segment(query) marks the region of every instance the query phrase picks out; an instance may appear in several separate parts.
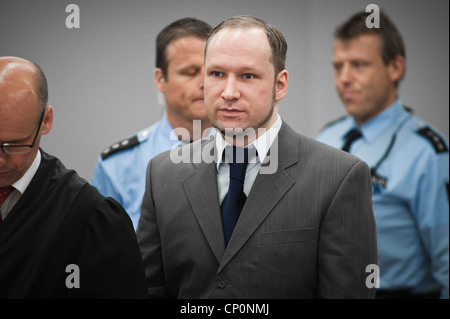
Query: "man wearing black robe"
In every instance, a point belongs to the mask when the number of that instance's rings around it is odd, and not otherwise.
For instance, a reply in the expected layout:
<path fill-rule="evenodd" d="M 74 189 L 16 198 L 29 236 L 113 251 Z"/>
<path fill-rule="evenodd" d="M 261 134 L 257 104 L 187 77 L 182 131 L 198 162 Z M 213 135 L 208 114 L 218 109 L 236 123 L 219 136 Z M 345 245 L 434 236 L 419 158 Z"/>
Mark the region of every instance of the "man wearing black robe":
<path fill-rule="evenodd" d="M 0 57 L 0 193 L 11 192 L 5 200 L 0 199 L 0 298 L 147 298 L 145 276 L 134 230 L 128 215 L 115 200 L 103 197 L 97 190 L 71 170 L 66 169 L 58 159 L 39 149 L 40 136 L 49 132 L 53 121 L 52 107 L 47 105 L 47 90 L 45 77 L 38 66 L 23 59 L 11 57 Z"/>

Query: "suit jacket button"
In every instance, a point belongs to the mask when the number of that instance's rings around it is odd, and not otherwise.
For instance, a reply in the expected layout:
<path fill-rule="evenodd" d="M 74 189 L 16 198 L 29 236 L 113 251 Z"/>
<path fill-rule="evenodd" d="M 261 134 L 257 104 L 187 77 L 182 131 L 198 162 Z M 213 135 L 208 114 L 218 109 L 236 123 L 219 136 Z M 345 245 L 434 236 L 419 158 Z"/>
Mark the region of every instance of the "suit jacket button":
<path fill-rule="evenodd" d="M 217 287 L 222 289 L 226 287 L 227 285 L 227 281 L 225 279 L 221 279 L 217 284 Z"/>

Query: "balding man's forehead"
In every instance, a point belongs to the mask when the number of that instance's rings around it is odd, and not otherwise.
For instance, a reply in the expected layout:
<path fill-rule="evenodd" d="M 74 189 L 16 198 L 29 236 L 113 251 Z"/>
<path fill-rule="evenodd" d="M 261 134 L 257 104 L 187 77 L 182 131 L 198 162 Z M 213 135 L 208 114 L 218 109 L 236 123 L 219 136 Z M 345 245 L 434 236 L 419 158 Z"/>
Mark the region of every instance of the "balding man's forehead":
<path fill-rule="evenodd" d="M 36 81 L 36 77 L 38 74 L 38 70 L 35 64 L 27 60 L 21 58 L 13 57 L 0 57 L 0 83 L 6 81 L 22 80 L 24 84 L 25 83 L 32 83 Z"/>
<path fill-rule="evenodd" d="M 34 63 L 30 61 L 23 58 L 11 56 L 0 56 L 0 65 L 3 64 L 13 63 L 24 64 L 28 64 L 32 65 Z"/>
<path fill-rule="evenodd" d="M 33 105 L 33 103 L 36 103 L 36 95 L 34 91 L 27 88 L 17 89 L 10 90 L 7 86 L 5 87 L 0 85 L 0 88 L 4 91 L 0 95 L 0 101 L 3 105 L 7 105 L 11 107 L 15 107 L 22 104 Z"/>
<path fill-rule="evenodd" d="M 6 104 L 10 107 L 16 107 L 22 103 L 34 105 L 38 99 L 38 95 L 36 91 L 36 75 L 37 75 L 35 66 L 30 62 L 26 60 L 18 58 L 8 58 L 4 57 L 0 59 L 0 100 L 3 100 L 2 105 Z"/>
<path fill-rule="evenodd" d="M 37 71 L 36 68 L 31 62 L 24 60 L 21 61 L 13 59 L 1 59 L 0 57 L 0 81 L 4 80 L 6 77 L 13 76 L 17 73 L 27 74 L 27 73 L 31 76 L 35 76 Z"/>

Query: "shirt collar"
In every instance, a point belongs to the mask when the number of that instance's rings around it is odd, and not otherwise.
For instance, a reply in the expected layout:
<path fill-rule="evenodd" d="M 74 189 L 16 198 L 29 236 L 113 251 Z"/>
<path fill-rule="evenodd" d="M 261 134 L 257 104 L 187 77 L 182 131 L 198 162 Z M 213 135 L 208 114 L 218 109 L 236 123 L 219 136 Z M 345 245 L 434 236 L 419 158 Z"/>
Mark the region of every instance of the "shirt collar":
<path fill-rule="evenodd" d="M 41 161 L 41 154 L 39 149 L 38 151 L 33 162 L 26 172 L 25 173 L 19 180 L 12 184 L 12 186 L 22 194 L 24 193 L 31 181 L 38 169 Z"/>
<path fill-rule="evenodd" d="M 360 129 L 364 139 L 365 139 L 370 143 L 374 141 L 382 134 L 391 126 L 398 121 L 399 118 L 402 114 L 404 112 L 403 105 L 399 97 L 396 101 L 385 110 L 375 117 L 366 122 L 358 128 Z M 357 127 L 356 123 L 353 119 L 354 123 L 354 126 Z"/>
<path fill-rule="evenodd" d="M 250 149 L 256 149 L 256 152 L 249 152 L 249 163 L 253 163 L 257 162 L 263 163 L 266 156 L 282 125 L 282 121 L 279 115 L 277 115 L 277 119 L 275 123 L 267 130 L 255 140 L 247 146 Z M 220 164 L 224 163 L 223 162 L 223 155 L 224 151 L 227 146 L 231 147 L 232 145 L 227 141 L 223 137 L 219 130 L 216 130 L 216 134 L 215 145 L 216 149 L 215 156 L 215 161 L 217 165 L 217 170 L 219 171 Z M 258 156 L 250 156 L 253 154 Z"/>
<path fill-rule="evenodd" d="M 163 117 L 160 122 L 160 126 L 158 131 L 161 133 L 161 137 L 162 135 L 165 139 L 168 135 L 170 139 L 170 140 L 177 141 L 178 141 L 178 138 L 174 129 L 170 123 L 169 124 L 168 118 L 166 113 L 164 113 Z"/>
<path fill-rule="evenodd" d="M 167 115 L 165 112 L 164 115 L 160 122 L 160 127 L 159 129 L 160 135 L 164 142 L 165 143 L 168 135 L 169 139 L 169 140 L 173 141 L 173 146 L 171 147 L 177 147 L 182 146 L 187 144 L 189 143 L 178 139 L 177 133 L 168 120 Z M 206 136 L 213 136 L 216 132 L 214 128 L 210 127 L 209 129 L 208 127 L 208 135 Z M 200 137 L 203 138 L 203 133 L 205 132 L 201 132 L 202 136 Z M 188 131 L 186 130 L 186 134 L 188 134 Z"/>

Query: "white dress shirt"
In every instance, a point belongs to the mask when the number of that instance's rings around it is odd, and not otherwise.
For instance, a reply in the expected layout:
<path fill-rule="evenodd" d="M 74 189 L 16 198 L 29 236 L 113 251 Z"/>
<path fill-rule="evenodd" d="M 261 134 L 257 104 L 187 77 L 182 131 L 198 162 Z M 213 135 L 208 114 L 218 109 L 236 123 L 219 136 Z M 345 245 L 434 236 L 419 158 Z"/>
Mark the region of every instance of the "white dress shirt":
<path fill-rule="evenodd" d="M 23 176 L 19 180 L 12 184 L 15 189 L 8 197 L 3 204 L 0 209 L 1 215 L 3 220 L 4 220 L 23 194 L 34 176 L 39 167 L 41 160 L 41 154 L 39 149 L 33 162 Z"/>
<path fill-rule="evenodd" d="M 249 149 L 249 155 L 244 184 L 244 193 L 248 196 L 256 178 L 260 170 L 261 166 L 281 127 L 282 121 L 279 115 L 278 116 L 276 122 L 264 133 L 246 147 Z M 217 180 L 218 184 L 219 199 L 221 204 L 228 192 L 229 184 L 229 162 L 232 162 L 232 153 L 231 144 L 223 138 L 222 134 L 217 129 L 216 136 L 216 142 L 215 163 L 217 163 L 217 172 L 218 176 Z M 256 152 L 251 150 L 256 148 Z M 225 152 L 225 156 L 223 156 L 224 150 Z"/>

